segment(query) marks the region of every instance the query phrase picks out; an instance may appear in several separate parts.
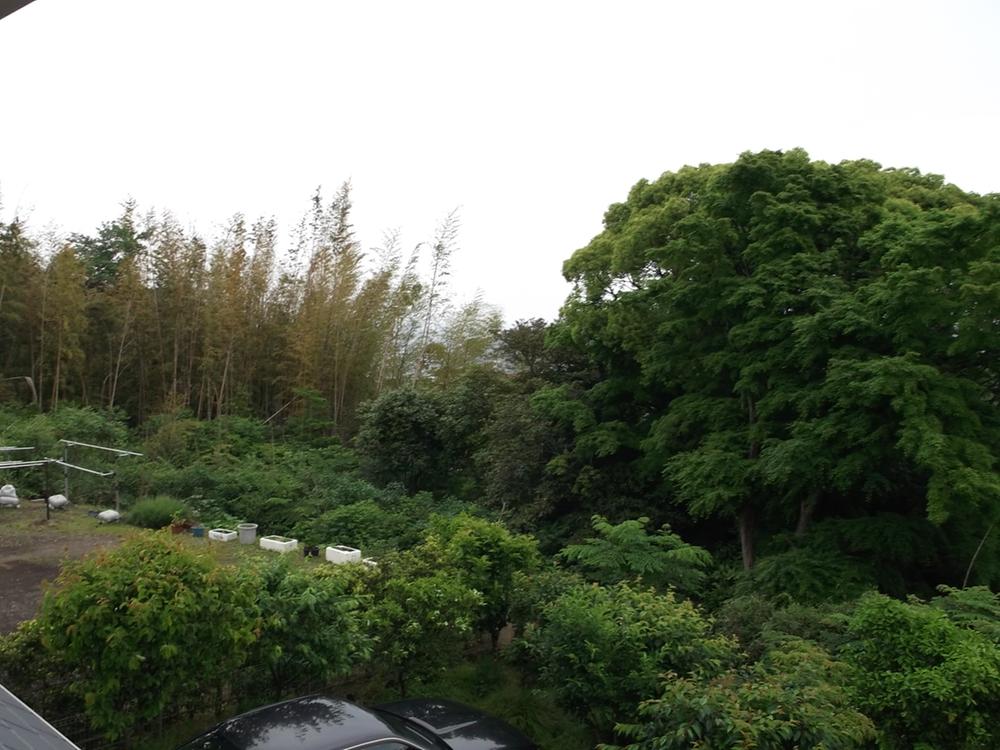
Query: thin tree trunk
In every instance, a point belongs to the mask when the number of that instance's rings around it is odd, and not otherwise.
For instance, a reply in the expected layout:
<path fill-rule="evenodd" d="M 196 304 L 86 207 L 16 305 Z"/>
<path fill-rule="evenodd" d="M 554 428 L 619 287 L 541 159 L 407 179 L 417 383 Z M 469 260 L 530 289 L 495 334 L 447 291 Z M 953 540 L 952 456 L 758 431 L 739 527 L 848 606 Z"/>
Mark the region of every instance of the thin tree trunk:
<path fill-rule="evenodd" d="M 59 393 L 59 386 L 61 374 L 61 357 L 62 329 L 60 325 L 57 341 L 55 367 L 52 390 L 52 395 L 50 401 L 50 407 L 53 411 L 58 407 Z"/>
<path fill-rule="evenodd" d="M 741 508 L 738 520 L 738 526 L 740 541 L 743 566 L 746 571 L 753 567 L 755 560 L 754 537 L 755 515 L 751 502 L 748 502 Z"/>
<path fill-rule="evenodd" d="M 797 525 L 795 531 L 795 535 L 799 537 L 804 536 L 808 529 L 811 523 L 814 512 L 818 504 L 820 497 L 820 490 L 813 490 L 809 496 L 800 502 L 800 510 Z"/>
<path fill-rule="evenodd" d="M 111 392 L 109 402 L 109 407 L 113 408 L 114 406 L 118 382 L 120 374 L 123 355 L 128 329 L 131 306 L 131 300 L 127 305 L 121 340 L 119 343 L 118 352 L 114 370 L 114 374 L 111 385 Z"/>

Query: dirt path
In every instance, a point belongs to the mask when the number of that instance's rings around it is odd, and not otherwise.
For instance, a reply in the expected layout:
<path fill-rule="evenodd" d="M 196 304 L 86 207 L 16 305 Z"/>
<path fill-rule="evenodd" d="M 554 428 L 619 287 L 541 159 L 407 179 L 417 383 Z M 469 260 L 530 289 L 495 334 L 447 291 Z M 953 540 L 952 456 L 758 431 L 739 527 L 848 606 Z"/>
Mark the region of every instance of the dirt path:
<path fill-rule="evenodd" d="M 57 576 L 62 560 L 81 558 L 93 550 L 118 544 L 127 529 L 102 528 L 95 519 L 88 516 L 85 508 L 76 506 L 64 511 L 52 513 L 53 520 L 46 524 L 44 503 L 22 502 L 20 509 L 0 508 L 0 634 L 14 630 L 20 622 L 32 618 L 37 614 L 43 595 L 43 582 L 52 580 Z"/>

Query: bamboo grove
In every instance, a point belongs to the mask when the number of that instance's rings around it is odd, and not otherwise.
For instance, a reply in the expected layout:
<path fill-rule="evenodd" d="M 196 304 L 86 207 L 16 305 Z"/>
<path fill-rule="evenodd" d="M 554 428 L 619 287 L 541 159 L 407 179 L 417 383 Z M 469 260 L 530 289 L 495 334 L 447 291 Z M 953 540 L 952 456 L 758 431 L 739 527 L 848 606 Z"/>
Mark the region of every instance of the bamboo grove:
<path fill-rule="evenodd" d="M 46 411 L 66 401 L 125 411 L 135 422 L 162 412 L 187 409 L 200 419 L 238 413 L 262 417 L 313 410 L 337 432 L 350 431 L 356 405 L 386 389 L 421 380 L 446 381 L 466 365 L 485 355 L 500 316 L 478 297 L 456 306 L 447 294 L 449 262 L 457 247 L 458 217 L 454 212 L 443 219 L 434 237 L 404 254 L 398 234 L 388 234 L 379 249 L 364 251 L 351 225 L 351 187 L 345 183 L 327 203 L 317 191 L 289 246 L 282 248 L 274 219 L 251 221 L 238 214 L 230 219 L 219 236 L 208 241 L 184 228 L 170 213 L 140 215 L 134 201 L 125 202 L 121 216 L 100 226 L 94 236 L 35 233 L 17 216 L 0 226 L 0 386 L 2 399 L 30 399 Z"/>

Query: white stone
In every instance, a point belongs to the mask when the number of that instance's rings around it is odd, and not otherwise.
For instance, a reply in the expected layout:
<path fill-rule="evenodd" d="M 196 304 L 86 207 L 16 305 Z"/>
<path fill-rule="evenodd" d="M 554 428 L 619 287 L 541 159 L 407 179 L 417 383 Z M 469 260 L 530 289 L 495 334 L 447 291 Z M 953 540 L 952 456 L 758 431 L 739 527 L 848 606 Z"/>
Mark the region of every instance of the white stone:
<path fill-rule="evenodd" d="M 283 554 L 295 550 L 297 546 L 298 540 L 280 536 L 271 535 L 261 537 L 259 543 L 261 548 L 278 552 Z"/>
<path fill-rule="evenodd" d="M 110 509 L 99 512 L 96 517 L 103 523 L 109 523 L 118 521 L 121 517 L 119 512 Z"/>
<path fill-rule="evenodd" d="M 208 538 L 216 541 L 227 542 L 236 540 L 237 536 L 237 532 L 233 530 L 222 528 L 209 529 Z"/>
<path fill-rule="evenodd" d="M 333 546 L 327 546 L 325 550 L 325 557 L 327 561 L 336 564 L 340 564 L 352 562 L 361 562 L 361 552 L 357 549 L 342 545 L 335 545 Z"/>

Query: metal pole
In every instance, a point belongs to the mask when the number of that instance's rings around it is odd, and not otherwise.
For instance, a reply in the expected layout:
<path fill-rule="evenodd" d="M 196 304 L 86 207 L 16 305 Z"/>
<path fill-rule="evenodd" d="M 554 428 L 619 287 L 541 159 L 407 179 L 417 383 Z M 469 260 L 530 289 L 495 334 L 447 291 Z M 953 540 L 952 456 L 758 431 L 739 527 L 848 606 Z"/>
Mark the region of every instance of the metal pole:
<path fill-rule="evenodd" d="M 46 513 L 46 521 L 50 522 L 50 508 L 48 499 L 49 497 L 51 487 L 50 482 L 49 462 L 45 462 L 43 472 L 43 490 Z"/>
<path fill-rule="evenodd" d="M 101 450 L 115 453 L 119 455 L 126 455 L 140 457 L 144 455 L 141 453 L 120 449 L 116 449 L 104 446 L 95 445 L 66 439 L 61 439 L 59 442 L 66 445 L 77 446 Z"/>
<path fill-rule="evenodd" d="M 116 512 L 120 512 L 120 504 L 119 485 L 117 469 L 117 463 L 120 456 L 116 456 L 114 462 L 115 470 L 113 480 L 115 507 Z"/>
<path fill-rule="evenodd" d="M 70 499 L 69 490 L 69 480 L 68 457 L 69 444 L 64 444 L 63 449 L 63 463 L 64 485 L 64 495 L 68 500 Z"/>

